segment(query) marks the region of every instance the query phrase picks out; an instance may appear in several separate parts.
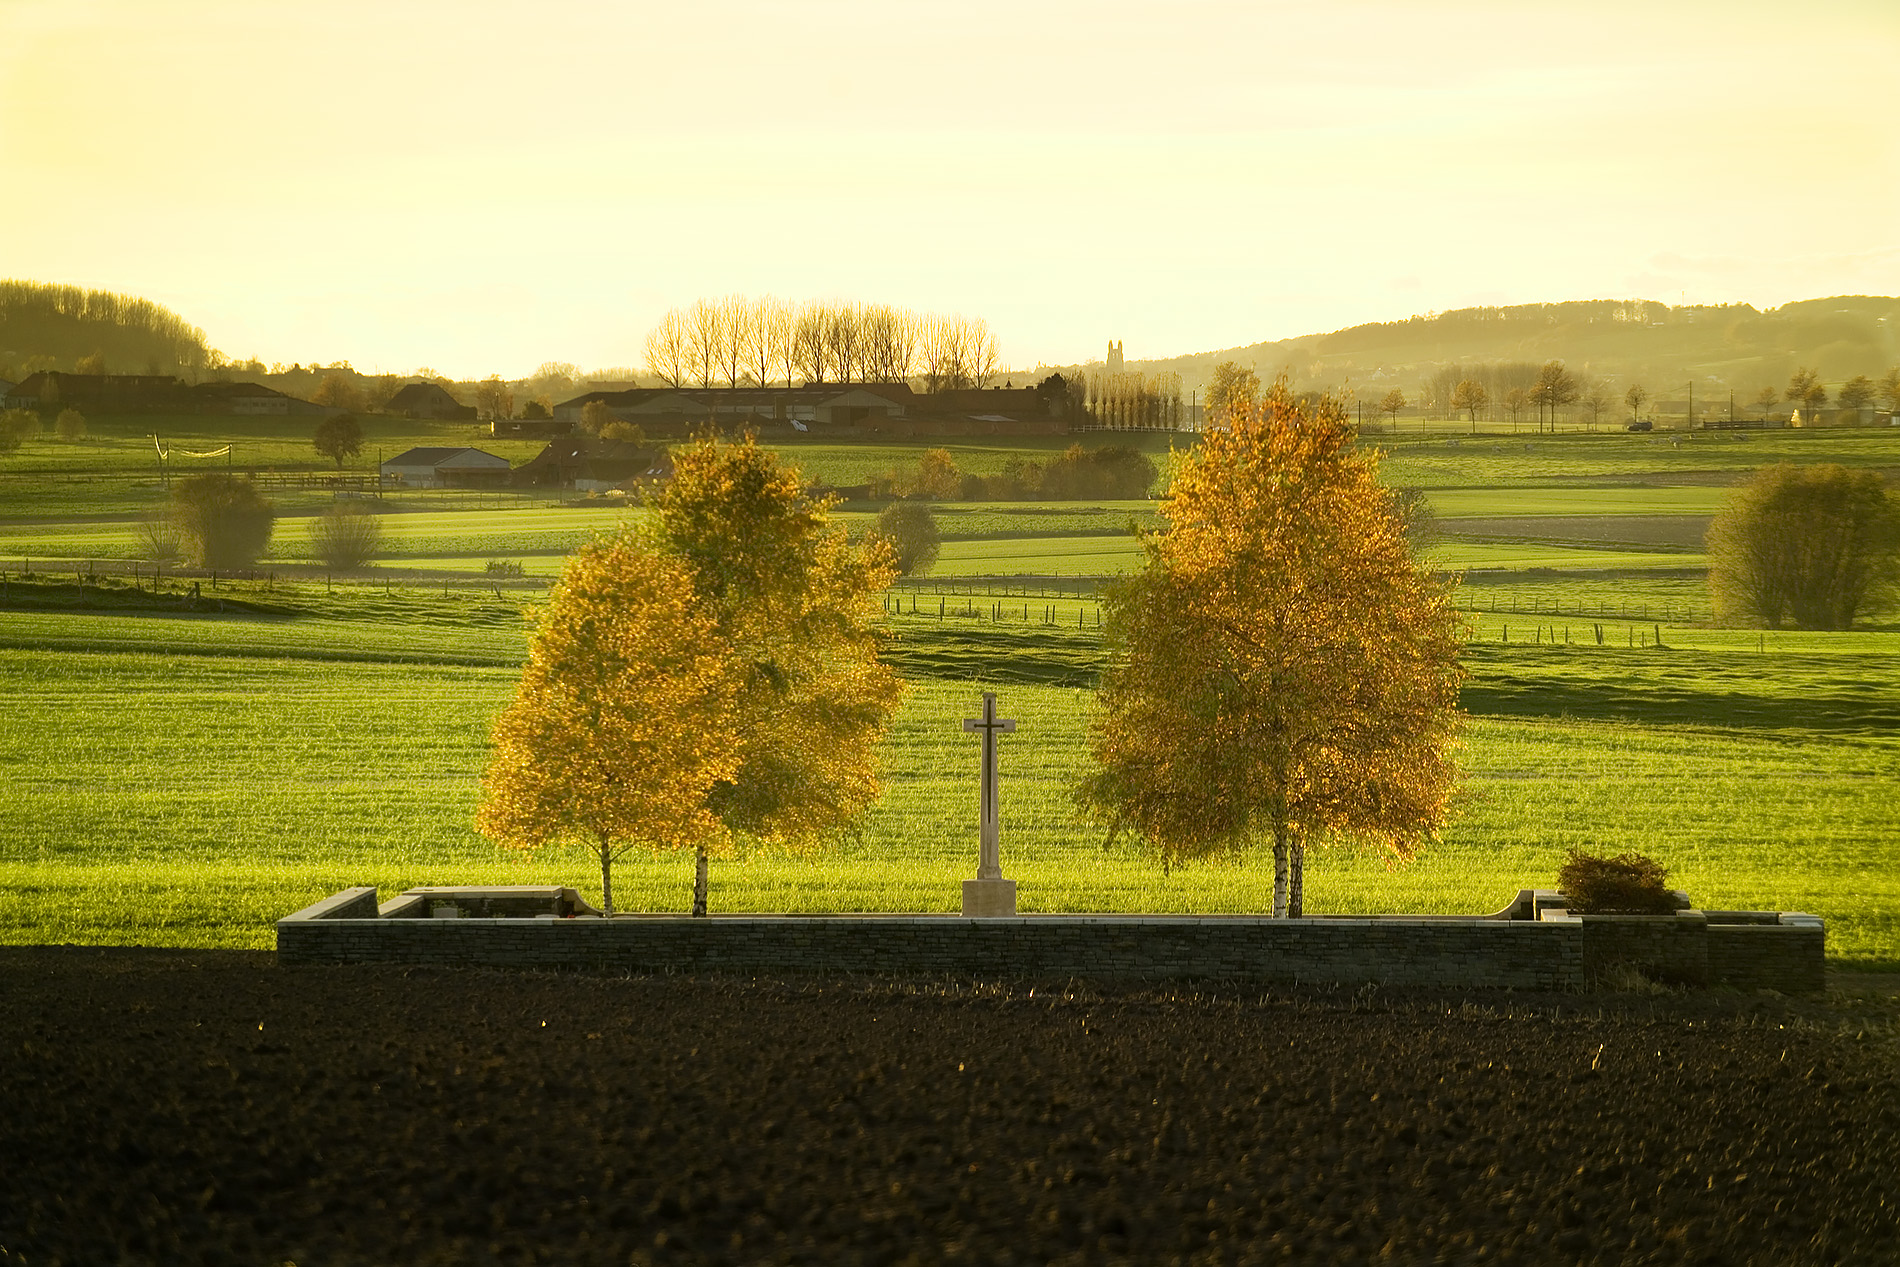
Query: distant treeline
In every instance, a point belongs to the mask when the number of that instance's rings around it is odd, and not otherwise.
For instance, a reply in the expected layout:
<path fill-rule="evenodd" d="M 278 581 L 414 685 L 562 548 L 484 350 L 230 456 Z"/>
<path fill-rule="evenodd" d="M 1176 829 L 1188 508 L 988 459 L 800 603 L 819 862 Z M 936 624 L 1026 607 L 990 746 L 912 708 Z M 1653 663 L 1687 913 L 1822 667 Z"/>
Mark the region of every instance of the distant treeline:
<path fill-rule="evenodd" d="M 1090 449 L 1075 443 L 1057 457 L 1045 463 L 1011 456 L 997 475 L 985 476 L 962 471 L 947 449 L 925 451 L 914 471 L 894 470 L 874 481 L 863 491 L 872 498 L 911 497 L 961 501 L 1126 500 L 1146 498 L 1157 477 L 1157 467 L 1148 456 L 1129 446 L 1111 445 Z"/>
<path fill-rule="evenodd" d="M 668 386 L 770 386 L 776 383 L 872 382 L 897 384 L 920 378 L 927 392 L 986 387 L 1001 367 L 998 340 L 982 318 L 923 313 L 881 304 L 821 301 L 794 303 L 773 297 L 731 295 L 669 310 L 645 339 L 648 372 Z"/>
<path fill-rule="evenodd" d="M 39 370 L 90 372 L 173 374 L 207 364 L 214 355 L 205 340 L 204 331 L 163 306 L 140 297 L 113 292 L 21 280 L 0 280 L 0 377 L 13 381 Z"/>

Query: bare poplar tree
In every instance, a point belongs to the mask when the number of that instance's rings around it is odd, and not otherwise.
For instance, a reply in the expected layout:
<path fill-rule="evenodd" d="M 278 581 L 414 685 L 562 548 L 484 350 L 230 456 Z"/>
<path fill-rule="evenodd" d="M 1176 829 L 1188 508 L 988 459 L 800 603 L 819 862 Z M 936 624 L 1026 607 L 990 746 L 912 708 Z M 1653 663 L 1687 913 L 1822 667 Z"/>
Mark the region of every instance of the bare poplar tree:
<path fill-rule="evenodd" d="M 788 368 L 793 370 L 809 384 L 826 382 L 827 354 L 824 311 L 822 305 L 808 302 L 800 307 L 793 322 Z"/>
<path fill-rule="evenodd" d="M 752 306 L 744 296 L 732 294 L 717 303 L 716 348 L 718 368 L 727 380 L 728 387 L 736 389 L 750 359 L 750 326 Z"/>
<path fill-rule="evenodd" d="M 702 299 L 696 301 L 686 315 L 687 361 L 690 375 L 696 385 L 702 387 L 712 387 L 720 359 L 721 345 L 722 311 L 718 302 Z"/>
<path fill-rule="evenodd" d="M 675 388 L 684 386 L 690 361 L 689 340 L 686 321 L 679 309 L 673 308 L 647 333 L 645 349 L 647 369 L 666 384 Z"/>

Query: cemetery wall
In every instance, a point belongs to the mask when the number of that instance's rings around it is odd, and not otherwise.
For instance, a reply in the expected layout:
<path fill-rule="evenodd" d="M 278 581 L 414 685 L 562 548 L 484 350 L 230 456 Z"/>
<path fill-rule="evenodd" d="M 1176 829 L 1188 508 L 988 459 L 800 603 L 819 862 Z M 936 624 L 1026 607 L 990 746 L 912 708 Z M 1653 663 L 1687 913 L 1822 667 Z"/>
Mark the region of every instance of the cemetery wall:
<path fill-rule="evenodd" d="M 1667 931 L 1610 916 L 1550 921 L 1420 917 L 1325 918 L 1285 921 L 1253 916 L 1167 916 L 1053 915 L 982 919 L 947 916 L 648 916 L 564 919 L 374 918 L 374 890 L 349 891 L 278 922 L 278 955 L 282 963 L 396 962 L 495 967 L 606 968 L 647 973 L 944 973 L 990 977 L 1075 977 L 1130 980 L 1213 979 L 1457 989 L 1578 990 L 1598 982 L 1608 962 L 1627 962 L 1660 980 L 1818 990 L 1823 952 L 1820 928 L 1746 927 L 1742 938 L 1724 932 L 1717 952 L 1702 919 L 1665 920 Z"/>

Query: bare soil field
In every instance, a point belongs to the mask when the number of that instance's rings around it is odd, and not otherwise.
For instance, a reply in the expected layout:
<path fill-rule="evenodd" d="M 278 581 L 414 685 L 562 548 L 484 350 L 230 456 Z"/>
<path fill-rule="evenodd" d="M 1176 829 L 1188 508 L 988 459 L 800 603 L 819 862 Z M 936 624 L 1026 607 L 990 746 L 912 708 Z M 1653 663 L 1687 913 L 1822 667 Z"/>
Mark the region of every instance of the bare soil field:
<path fill-rule="evenodd" d="M 1729 995 L 1425 998 L 1361 993 L 1087 989 L 1058 983 L 614 977 L 367 967 L 280 969 L 268 953 L 22 947 L 0 951 L 0 1263 L 924 1263 L 1551 1262 L 1892 1263 L 1900 1246 L 1900 1103 L 1891 997 L 1797 1001 Z"/>

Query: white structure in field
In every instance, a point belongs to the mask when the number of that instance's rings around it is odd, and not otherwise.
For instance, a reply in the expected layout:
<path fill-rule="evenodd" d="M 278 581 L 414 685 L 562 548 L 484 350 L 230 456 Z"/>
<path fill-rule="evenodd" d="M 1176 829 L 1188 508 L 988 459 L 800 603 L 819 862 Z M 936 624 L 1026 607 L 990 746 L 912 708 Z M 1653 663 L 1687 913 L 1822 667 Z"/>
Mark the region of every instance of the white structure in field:
<path fill-rule="evenodd" d="M 962 730 L 966 733 L 979 733 L 981 738 L 980 835 L 979 865 L 977 878 L 963 882 L 962 914 L 967 917 L 1015 916 L 1016 912 L 1016 883 L 1003 877 L 1000 866 L 1000 823 L 997 762 L 997 739 L 999 735 L 1016 731 L 1016 721 L 996 717 L 996 696 L 992 691 L 983 694 L 983 716 L 978 719 L 963 719 Z"/>

